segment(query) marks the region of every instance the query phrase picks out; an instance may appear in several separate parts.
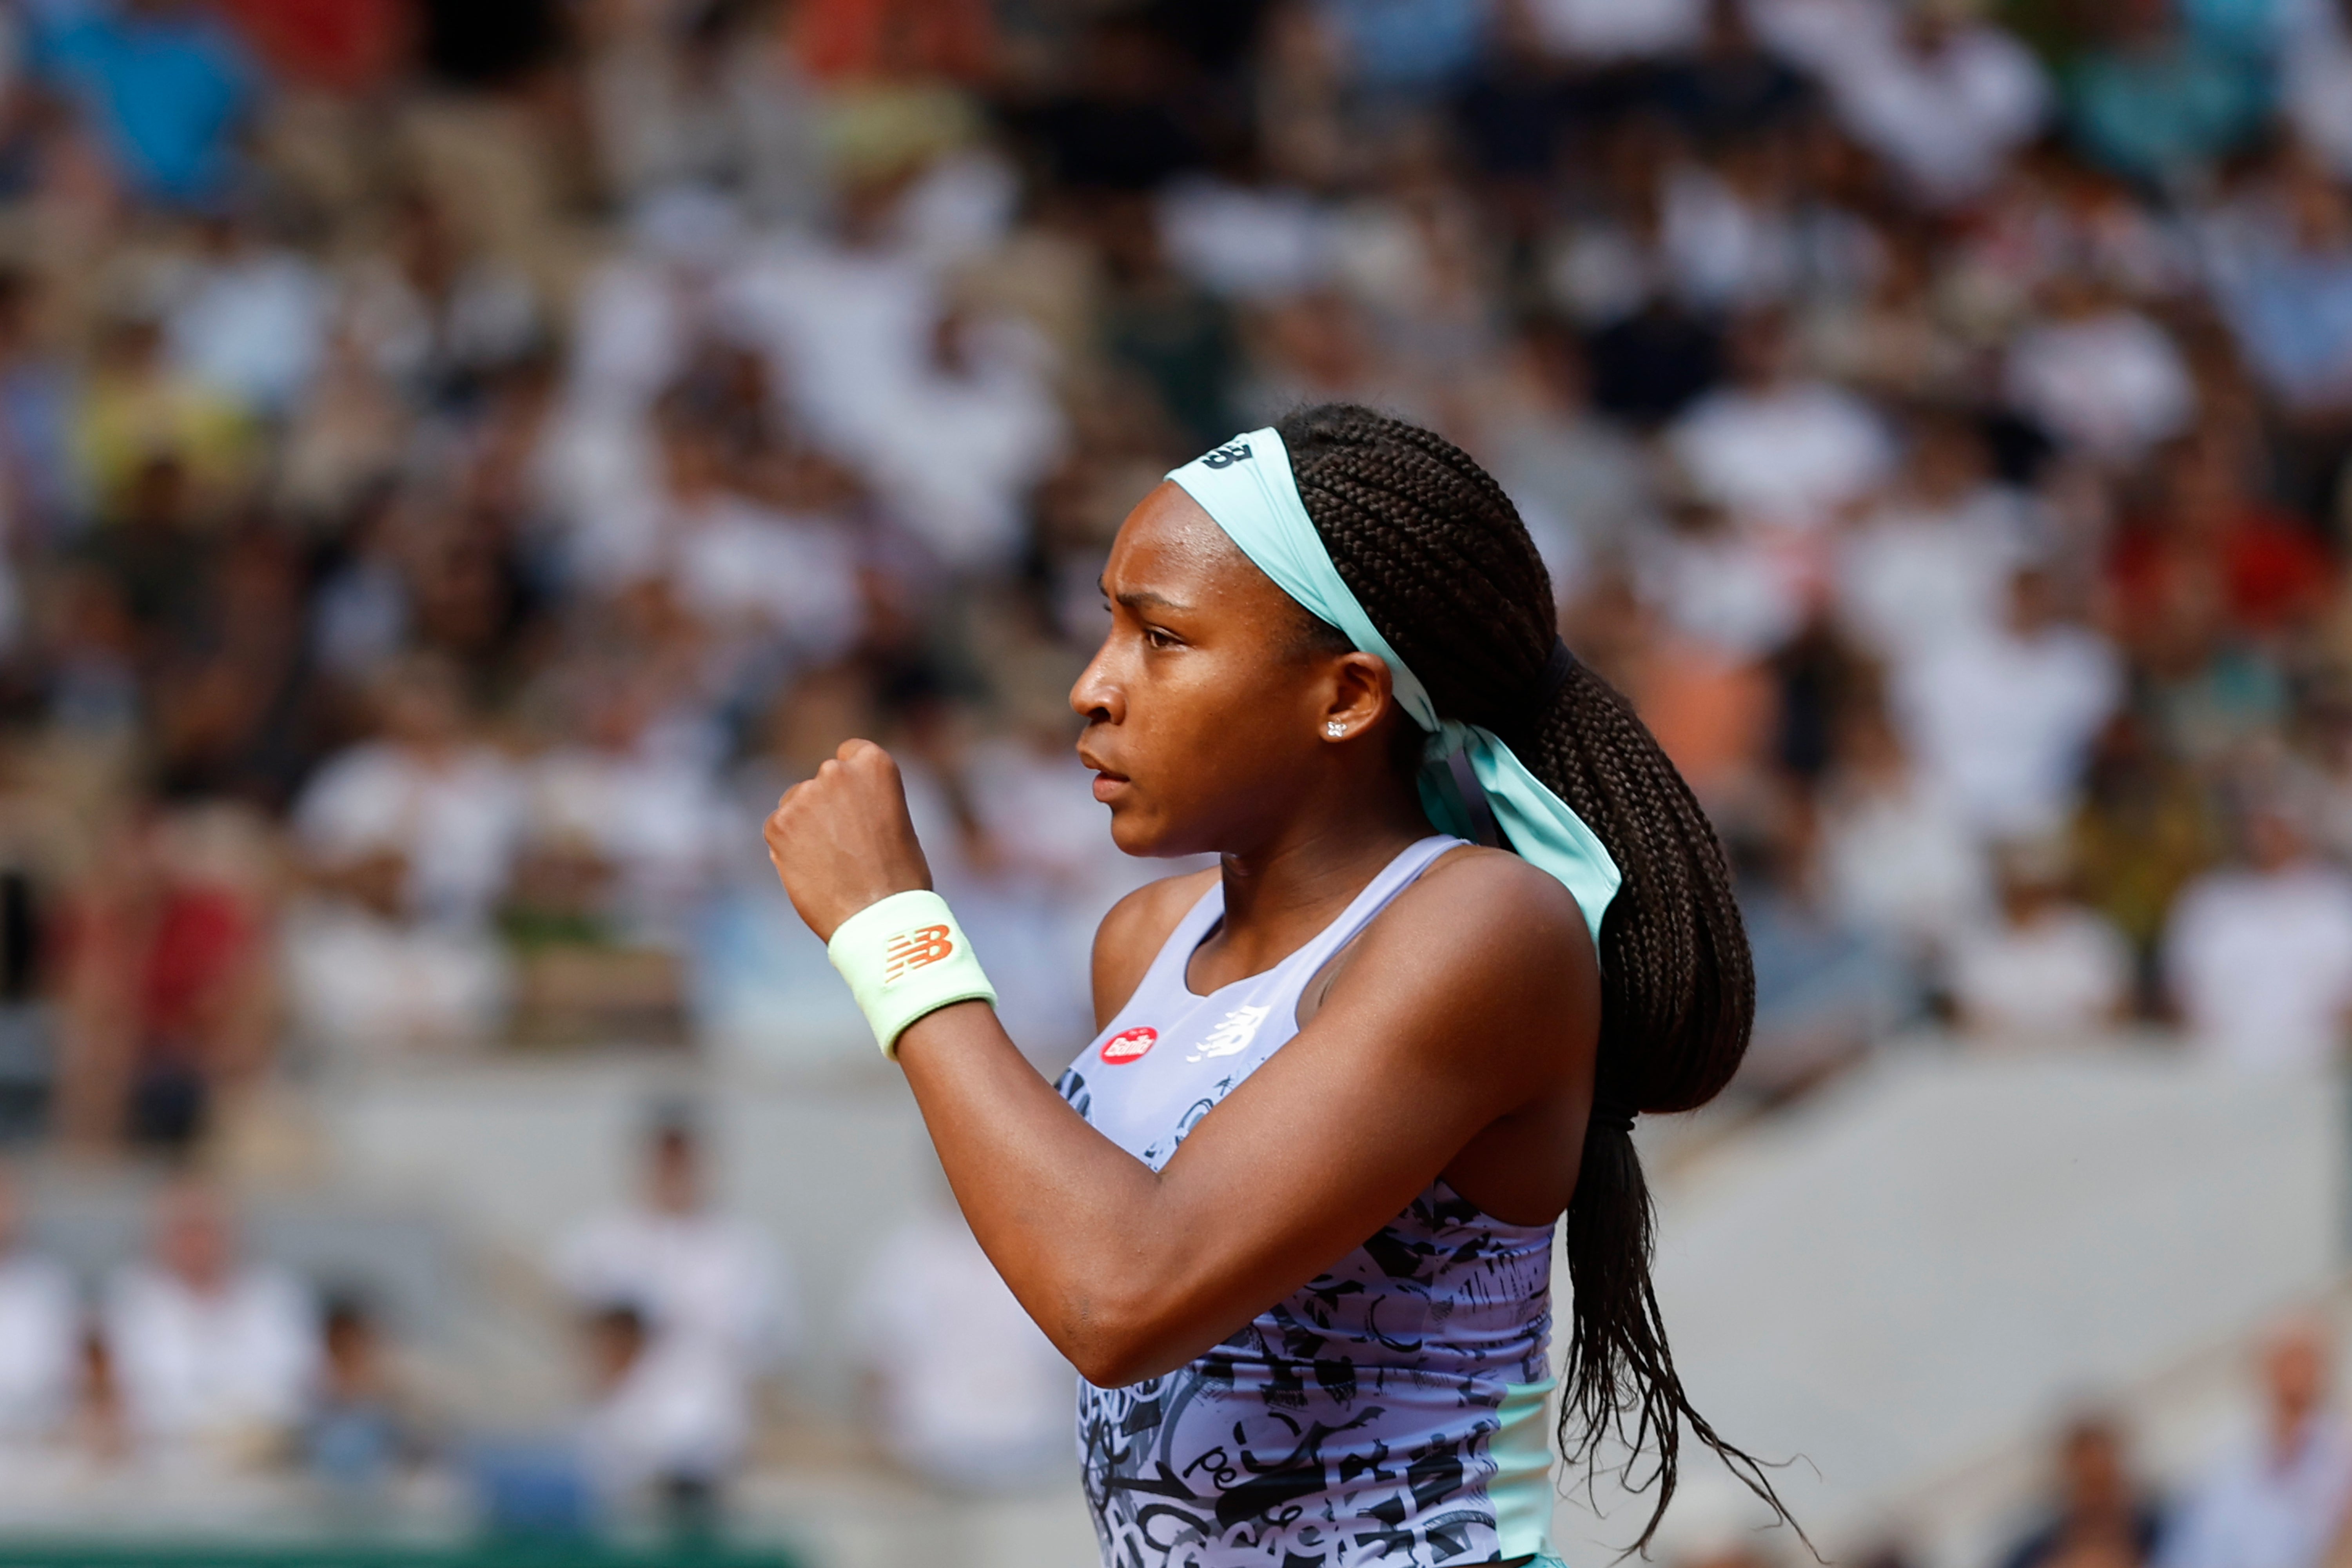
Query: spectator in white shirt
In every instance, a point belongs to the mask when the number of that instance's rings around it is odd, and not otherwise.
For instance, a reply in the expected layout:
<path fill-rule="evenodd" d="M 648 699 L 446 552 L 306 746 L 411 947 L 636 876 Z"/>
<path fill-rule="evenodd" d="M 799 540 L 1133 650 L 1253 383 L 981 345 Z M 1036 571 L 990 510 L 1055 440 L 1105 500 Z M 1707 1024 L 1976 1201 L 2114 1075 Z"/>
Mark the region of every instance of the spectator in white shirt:
<path fill-rule="evenodd" d="M 378 683 L 383 733 L 331 759 L 299 801 L 292 826 L 311 873 L 310 888 L 284 928 L 284 965 L 291 1021 L 307 1040 L 341 1052 L 441 1047 L 488 1038 L 503 1018 L 511 982 L 501 948 L 482 937 L 484 917 L 507 887 L 522 823 L 523 794 L 514 769 L 499 753 L 467 741 L 456 674 L 437 660 L 415 657 L 392 668 Z"/>
<path fill-rule="evenodd" d="M 590 1378 L 590 1400 L 578 1429 L 580 1458 L 602 1510 L 625 1517 L 658 1510 L 674 1528 L 691 1530 L 709 1525 L 725 1480 L 739 1463 L 751 1433 L 751 1413 L 727 1367 L 696 1346 L 664 1340 L 654 1331 L 648 1312 L 633 1302 L 616 1301 L 589 1310 L 583 1320 Z"/>
<path fill-rule="evenodd" d="M 1910 959 L 1930 967 L 1939 964 L 1958 935 L 1983 920 L 1991 901 L 1987 856 L 1940 780 L 1914 764 L 1883 708 L 1859 706 L 1839 727 L 1834 762 L 1822 797 L 1821 862 L 1824 894 L 1843 920 L 1853 928 L 1891 932 Z"/>
<path fill-rule="evenodd" d="M 478 924 L 503 888 L 520 826 L 521 793 L 512 767 L 495 752 L 469 739 L 458 675 L 443 660 L 415 655 L 383 675 L 376 689 L 381 734 L 331 759 L 305 791 L 294 809 L 295 836 L 315 868 L 328 877 L 391 848 L 404 858 L 407 903 L 417 919 L 469 928 Z"/>
<path fill-rule="evenodd" d="M 1740 521 L 1808 530 L 1822 527 L 1883 480 L 1894 459 L 1892 446 L 1877 415 L 1868 404 L 1839 387 L 1796 375 L 1785 329 L 1778 317 L 1762 313 L 1744 319 L 1732 334 L 1733 380 L 1699 400 L 1666 431 L 1665 447 L 1700 496 L 1727 509 Z"/>
<path fill-rule="evenodd" d="M 1046 342 L 1023 321 L 986 316 L 952 302 L 929 321 L 919 357 L 865 416 L 846 449 L 871 478 L 879 499 L 902 525 L 925 541 L 946 565 L 958 570 L 1003 571 L 1013 563 L 1021 550 L 1025 505 L 1031 492 L 1064 454 L 1068 436 L 1050 384 L 1051 358 Z"/>
<path fill-rule="evenodd" d="M 2177 1521 L 2165 1531 L 2157 1552 L 2157 1568 L 2319 1568 L 2346 1516 L 2347 1499 L 2352 1499 L 2352 1441 L 2339 1418 L 2326 1408 L 2330 1377 L 2328 1340 L 2323 1324 L 2297 1321 L 2275 1331 L 2263 1347 L 2262 1366 L 2266 1401 L 2262 1429 L 2252 1438 L 2223 1453 L 2193 1488 Z"/>
<path fill-rule="evenodd" d="M 2243 825 L 2243 862 L 2210 872 L 2187 887 L 2173 908 L 2165 935 L 2162 955 L 2166 980 L 2195 1047 L 2212 1058 L 2245 1068 L 2313 1069 L 2334 1062 L 2352 1022 L 2352 875 L 2313 856 L 2302 826 L 2278 802 L 2263 802 L 2249 812 Z"/>
<path fill-rule="evenodd" d="M 165 324 L 166 343 L 177 365 L 197 381 L 235 397 L 249 408 L 273 416 L 287 412 L 305 389 L 323 356 L 332 300 L 328 282 L 299 252 L 264 245 L 248 217 L 224 213 L 208 219 L 199 230 L 205 251 L 182 278 Z"/>
<path fill-rule="evenodd" d="M 2026 561 L 2032 541 L 2027 504 L 2014 490 L 1991 481 L 1983 438 L 1964 418 L 1948 415 L 1923 421 L 1901 473 L 1885 496 L 1839 542 L 1834 586 L 1840 617 L 1871 651 L 1892 663 L 1906 662 L 1957 637 L 1985 634 L 2003 618 L 2014 572 Z"/>
<path fill-rule="evenodd" d="M 2035 567 L 2014 574 L 2005 624 L 1979 636 L 1958 638 L 1893 672 L 1894 707 L 1912 756 L 1947 788 L 1965 821 L 1987 838 L 2035 837 L 2057 827 L 2072 804 L 2095 738 L 2123 696 L 2122 668 L 2112 647 L 2094 631 L 2059 619 L 2049 576 Z"/>
<path fill-rule="evenodd" d="M 1962 1028 L 1972 1037 L 2002 1043 L 2078 1043 L 2115 1025 L 2127 1005 L 2132 980 L 2132 957 L 2128 944 L 2107 921 L 2067 897 L 2067 850 L 2055 838 L 2006 844 L 1999 854 L 2000 918 L 1966 933 L 1954 946 L 1948 983 Z"/>
<path fill-rule="evenodd" d="M 926 1210 L 888 1235 L 877 1248 L 856 1293 L 859 1352 L 875 1393 L 881 1438 L 893 1459 L 940 1487 L 988 1493 L 1050 1476 L 1072 1443 L 1074 1373 L 1020 1305 L 971 1234 L 941 1180 L 936 1182 Z"/>
<path fill-rule="evenodd" d="M 561 1243 L 554 1262 L 555 1278 L 583 1310 L 593 1315 L 624 1304 L 642 1314 L 647 1342 L 626 1379 L 629 1402 L 663 1410 L 661 1452 L 642 1455 L 647 1472 L 694 1476 L 716 1487 L 740 1459 L 751 1427 L 755 1384 L 793 1351 L 798 1332 L 796 1304 L 783 1259 L 768 1237 L 748 1222 L 712 1208 L 705 1194 L 700 1138 L 689 1121 L 673 1112 L 657 1121 L 646 1143 L 646 1189 L 640 1203 L 585 1223 Z"/>
<path fill-rule="evenodd" d="M 63 1267 L 26 1244 L 17 1181 L 13 1172 L 0 1166 L 0 1441 L 21 1441 L 57 1435 L 71 1412 L 80 1354 L 79 1305 L 74 1283 Z"/>
<path fill-rule="evenodd" d="M 1919 196 L 1933 205 L 1948 205 L 1979 195 L 2000 175 L 2006 157 L 2037 132 L 2050 113 L 2053 95 L 2033 54 L 2010 34 L 1976 17 L 1970 0 L 1926 0 L 1905 7 L 1864 1 L 1840 9 L 1844 21 L 1816 61 L 1825 71 L 1832 105 L 1851 135 L 1891 163 Z"/>
<path fill-rule="evenodd" d="M 2196 412 L 2196 388 L 2181 353 L 2163 327 L 2109 298 L 2095 281 L 2062 272 L 2047 289 L 2048 318 L 2019 333 L 2010 346 L 2004 374 L 2008 399 L 2061 442 L 2104 464 L 2128 464 L 2185 428 Z"/>
<path fill-rule="evenodd" d="M 830 517 L 786 515 L 743 494 L 711 412 L 693 397 L 673 394 L 663 397 L 655 414 L 661 470 L 647 490 L 627 486 L 593 502 L 581 519 L 577 564 L 591 586 L 609 594 L 647 580 L 666 583 L 680 605 L 727 643 L 780 646 L 818 663 L 842 653 L 859 632 L 863 613 L 855 541 Z"/>
<path fill-rule="evenodd" d="M 1541 42 L 1549 52 L 1572 60 L 1591 63 L 1621 62 L 1670 55 L 1695 48 L 1705 36 L 1709 10 L 1707 0 L 1529 0 L 1528 16 Z"/>
<path fill-rule="evenodd" d="M 579 740 L 537 758 L 525 772 L 530 839 L 539 848 L 583 848 L 613 878 L 608 914 L 616 935 L 626 942 L 666 947 L 682 946 L 702 894 L 711 886 L 733 847 L 734 819 L 695 748 L 661 731 L 658 684 L 639 671 L 595 670 L 576 693 L 583 710 Z"/>
<path fill-rule="evenodd" d="M 496 1034 L 507 1016 L 515 984 L 506 951 L 475 926 L 416 921 L 407 897 L 408 863 L 397 845 L 382 845 L 370 854 L 352 845 L 333 877 L 294 903 L 281 928 L 282 964 L 289 1024 L 304 1042 L 345 1056 L 459 1047 L 486 1041 Z"/>
<path fill-rule="evenodd" d="M 128 1268 L 110 1283 L 103 1303 L 102 1324 L 133 1433 L 151 1441 L 194 1446 L 219 1458 L 254 1462 L 274 1453 L 300 1417 L 320 1357 L 316 1307 L 305 1287 L 281 1269 L 240 1260 L 232 1216 L 222 1194 L 196 1182 L 184 1182 L 167 1188 L 157 1200 L 152 1258 Z"/>

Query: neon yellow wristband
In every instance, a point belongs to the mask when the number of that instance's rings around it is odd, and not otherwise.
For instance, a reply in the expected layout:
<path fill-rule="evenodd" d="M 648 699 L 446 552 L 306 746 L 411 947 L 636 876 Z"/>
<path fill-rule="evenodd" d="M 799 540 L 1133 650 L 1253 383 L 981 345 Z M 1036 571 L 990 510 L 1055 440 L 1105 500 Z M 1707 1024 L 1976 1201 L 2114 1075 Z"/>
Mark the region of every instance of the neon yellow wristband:
<path fill-rule="evenodd" d="M 885 1056 L 895 1060 L 898 1037 L 918 1019 L 946 1005 L 967 1000 L 996 1001 L 996 995 L 944 900 L 929 889 L 892 894 L 844 921 L 828 942 L 828 957 L 848 984 Z"/>

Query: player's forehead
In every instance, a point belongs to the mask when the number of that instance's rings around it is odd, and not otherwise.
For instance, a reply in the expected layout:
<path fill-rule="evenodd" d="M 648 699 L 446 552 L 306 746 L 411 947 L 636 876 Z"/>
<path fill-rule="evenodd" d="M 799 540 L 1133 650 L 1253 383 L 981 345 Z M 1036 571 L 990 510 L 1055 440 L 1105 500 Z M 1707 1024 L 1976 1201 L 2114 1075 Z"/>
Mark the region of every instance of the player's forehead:
<path fill-rule="evenodd" d="M 1103 590 L 1114 602 L 1277 616 L 1288 610 L 1287 597 L 1255 567 L 1193 498 L 1173 481 L 1163 481 L 1129 514 L 1118 532 L 1103 574 Z"/>

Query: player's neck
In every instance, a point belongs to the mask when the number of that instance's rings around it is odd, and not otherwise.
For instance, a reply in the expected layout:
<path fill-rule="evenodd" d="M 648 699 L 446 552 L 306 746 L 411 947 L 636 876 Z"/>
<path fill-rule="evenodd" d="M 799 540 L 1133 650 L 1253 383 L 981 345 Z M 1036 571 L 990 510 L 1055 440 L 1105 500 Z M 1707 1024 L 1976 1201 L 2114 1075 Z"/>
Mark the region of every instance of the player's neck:
<path fill-rule="evenodd" d="M 1346 803 L 1353 808 L 1301 812 L 1252 851 L 1228 853 L 1220 858 L 1225 906 L 1220 944 L 1246 963 L 1256 958 L 1276 961 L 1331 921 L 1400 852 L 1432 831 L 1415 799 L 1400 789 Z"/>

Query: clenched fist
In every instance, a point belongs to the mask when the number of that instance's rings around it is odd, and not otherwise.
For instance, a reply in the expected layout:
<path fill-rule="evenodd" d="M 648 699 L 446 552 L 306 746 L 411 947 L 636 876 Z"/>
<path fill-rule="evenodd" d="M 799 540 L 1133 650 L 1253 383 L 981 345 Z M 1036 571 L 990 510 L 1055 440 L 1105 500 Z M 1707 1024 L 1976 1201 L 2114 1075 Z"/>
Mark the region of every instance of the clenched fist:
<path fill-rule="evenodd" d="M 889 895 L 932 887 L 928 865 L 911 823 L 898 770 L 887 752 L 870 741 L 850 740 L 819 768 L 814 777 L 786 791 L 764 825 L 763 836 L 771 859 L 797 912 L 821 940 L 829 941 L 836 928 L 850 916 Z"/>

